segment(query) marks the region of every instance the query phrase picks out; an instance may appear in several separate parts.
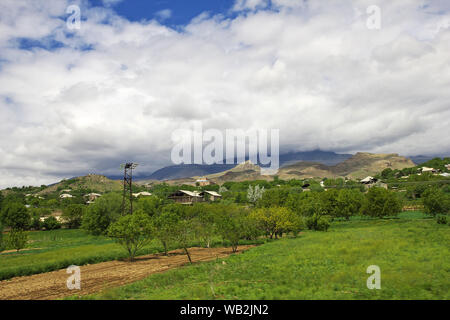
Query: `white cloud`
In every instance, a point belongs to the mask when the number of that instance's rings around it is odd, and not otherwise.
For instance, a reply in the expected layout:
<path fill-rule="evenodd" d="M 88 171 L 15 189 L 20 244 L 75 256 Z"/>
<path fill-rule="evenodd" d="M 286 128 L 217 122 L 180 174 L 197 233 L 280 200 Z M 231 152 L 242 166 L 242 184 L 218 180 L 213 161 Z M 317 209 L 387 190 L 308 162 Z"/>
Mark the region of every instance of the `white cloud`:
<path fill-rule="evenodd" d="M 92 172 L 119 174 L 118 165 L 128 159 L 141 163 L 140 170 L 154 170 L 166 164 L 170 156 L 170 137 L 173 130 L 197 120 L 202 121 L 204 128 L 280 128 L 281 147 L 306 150 L 316 148 L 341 151 L 399 152 L 405 154 L 427 154 L 449 152 L 450 100 L 450 68 L 448 57 L 450 51 L 449 8 L 446 2 L 429 1 L 429 6 L 418 0 L 379 1 L 383 20 L 381 30 L 367 30 L 366 25 L 366 8 L 372 1 L 307 1 L 272 0 L 277 10 L 262 10 L 262 1 L 240 1 L 241 11 L 236 18 L 203 15 L 185 27 L 181 33 L 154 22 L 130 22 L 115 15 L 112 10 L 82 6 L 83 19 L 80 30 L 73 32 L 66 31 L 64 18 L 67 1 L 13 1 L 3 0 L 0 5 L 0 177 L 0 186 L 49 183 L 59 178 Z M 64 44 L 62 48 L 50 51 L 43 49 L 21 50 L 13 40 L 19 37 L 54 39 Z"/>
<path fill-rule="evenodd" d="M 158 18 L 160 21 L 164 21 L 168 19 L 172 16 L 172 11 L 169 9 L 164 9 L 159 11 L 155 14 Z"/>

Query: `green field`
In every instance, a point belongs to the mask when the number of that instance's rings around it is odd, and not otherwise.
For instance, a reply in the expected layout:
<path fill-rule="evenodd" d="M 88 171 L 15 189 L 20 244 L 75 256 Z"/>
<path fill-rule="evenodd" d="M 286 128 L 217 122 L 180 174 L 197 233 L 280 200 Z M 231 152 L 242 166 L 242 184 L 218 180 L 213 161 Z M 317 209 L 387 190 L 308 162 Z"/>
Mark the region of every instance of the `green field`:
<path fill-rule="evenodd" d="M 53 271 L 73 265 L 80 265 L 90 264 L 119 259 L 126 259 L 127 255 L 123 248 L 107 237 L 90 235 L 81 230 L 61 230 L 28 232 L 30 241 L 27 247 L 19 252 L 4 253 L 0 254 L 0 280 L 8 279 L 13 277 Z M 155 240 L 139 251 L 139 255 L 152 253 L 163 252 L 163 247 L 159 241 Z M 222 241 L 215 239 L 211 246 L 218 246 L 222 245 Z M 197 246 L 200 244 L 194 241 L 191 246 Z M 172 245 L 169 249 L 176 249 Z"/>
<path fill-rule="evenodd" d="M 27 275 L 51 271 L 66 267 L 73 264 L 78 265 L 101 262 L 125 257 L 123 250 L 111 240 L 105 237 L 99 237 L 91 236 L 80 230 L 55 230 L 53 231 L 47 231 L 29 232 L 29 236 L 30 242 L 27 247 L 19 252 L 3 253 L 0 256 L 0 280 L 2 280 L 17 276 Z"/>
<path fill-rule="evenodd" d="M 328 232 L 304 231 L 299 238 L 286 238 L 265 244 L 238 255 L 212 262 L 196 264 L 154 275 L 133 284 L 108 290 L 99 294 L 83 297 L 87 299 L 450 299 L 450 230 L 448 225 L 438 225 L 434 219 L 424 219 L 421 213 L 402 213 L 398 219 L 335 221 Z M 369 290 L 365 284 L 369 275 L 365 271 L 369 265 L 378 265 L 381 270 L 381 290 Z"/>

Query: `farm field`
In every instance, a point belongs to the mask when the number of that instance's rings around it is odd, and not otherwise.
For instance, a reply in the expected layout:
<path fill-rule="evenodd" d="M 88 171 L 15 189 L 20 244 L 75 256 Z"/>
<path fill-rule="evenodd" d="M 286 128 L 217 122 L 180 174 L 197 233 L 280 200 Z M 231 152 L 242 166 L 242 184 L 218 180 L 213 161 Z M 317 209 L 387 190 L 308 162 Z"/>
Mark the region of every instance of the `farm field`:
<path fill-rule="evenodd" d="M 128 258 L 127 255 L 122 247 L 106 236 L 93 236 L 88 234 L 81 230 L 59 229 L 61 230 L 29 232 L 30 242 L 25 249 L 23 249 L 18 253 L 14 252 L 0 253 L 0 280 L 9 279 L 13 277 L 29 275 L 57 270 L 73 265 L 81 266 L 87 264 L 92 264 L 101 262 Z M 138 255 L 143 255 L 156 253 L 164 251 L 160 241 L 155 240 L 138 252 Z M 222 242 L 218 239 L 212 243 L 212 246 L 222 246 Z M 195 242 L 192 242 L 192 247 L 199 244 Z M 169 249 L 176 249 L 172 245 Z"/>
<path fill-rule="evenodd" d="M 82 276 L 82 282 L 81 289 L 76 293 L 79 295 L 94 293 L 106 288 L 122 285 L 141 279 L 151 274 L 164 271 L 182 266 L 188 262 L 186 255 L 180 250 L 171 251 L 169 256 L 165 256 L 161 254 L 146 255 L 137 258 L 135 262 L 131 263 L 117 260 L 82 266 L 79 271 Z M 0 282 L 0 300 L 52 300 L 62 298 L 73 294 L 73 291 L 68 290 L 66 286 L 68 275 L 65 268 L 60 270 L 46 273 L 14 278 Z M 196 262 L 211 260 L 227 256 L 233 252 L 228 248 L 190 248 L 191 256 Z M 253 246 L 239 246 L 239 252 L 245 251 Z"/>
<path fill-rule="evenodd" d="M 285 238 L 259 246 L 239 255 L 234 255 L 227 258 L 171 270 L 160 274 L 155 274 L 135 283 L 83 297 L 85 299 L 285 299 L 450 299 L 450 231 L 448 225 L 438 225 L 434 219 L 424 219 L 421 213 L 410 212 L 401 214 L 399 219 L 335 221 L 328 232 L 304 231 L 299 238 Z M 369 290 L 365 284 L 369 275 L 365 272 L 369 265 L 378 265 L 381 270 L 381 290 Z"/>

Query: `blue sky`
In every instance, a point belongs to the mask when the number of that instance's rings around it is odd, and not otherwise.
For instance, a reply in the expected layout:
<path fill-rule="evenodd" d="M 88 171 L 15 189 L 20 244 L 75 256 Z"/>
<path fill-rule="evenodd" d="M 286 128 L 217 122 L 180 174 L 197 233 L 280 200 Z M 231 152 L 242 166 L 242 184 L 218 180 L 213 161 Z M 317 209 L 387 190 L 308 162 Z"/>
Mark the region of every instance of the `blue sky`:
<path fill-rule="evenodd" d="M 218 14 L 227 14 L 234 4 L 234 0 L 125 0 L 110 6 L 120 15 L 131 21 L 149 20 L 158 17 L 158 13 L 164 10 L 171 10 L 171 16 L 166 19 L 157 19 L 163 24 L 169 26 L 186 25 L 195 17 L 204 12 L 208 12 L 213 15 Z M 97 6 L 103 6 L 103 1 L 99 0 L 91 0 L 92 5 Z"/>

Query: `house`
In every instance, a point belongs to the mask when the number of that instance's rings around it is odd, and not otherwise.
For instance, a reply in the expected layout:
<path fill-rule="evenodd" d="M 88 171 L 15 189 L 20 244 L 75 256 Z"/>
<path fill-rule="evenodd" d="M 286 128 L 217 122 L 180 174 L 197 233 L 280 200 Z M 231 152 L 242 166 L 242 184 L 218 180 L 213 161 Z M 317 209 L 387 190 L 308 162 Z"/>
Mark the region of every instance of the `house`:
<path fill-rule="evenodd" d="M 65 194 L 61 194 L 60 197 L 62 199 L 68 198 L 72 198 L 74 197 L 70 194 L 64 193 Z"/>
<path fill-rule="evenodd" d="M 440 174 L 441 176 L 446 177 L 450 177 L 450 173 L 444 173 Z"/>
<path fill-rule="evenodd" d="M 378 180 L 375 178 L 371 176 L 367 176 L 367 177 L 361 180 L 360 179 L 360 183 L 368 185 L 376 183 Z"/>
<path fill-rule="evenodd" d="M 71 189 L 63 189 L 65 190 L 61 190 L 60 193 L 68 193 L 72 191 Z"/>
<path fill-rule="evenodd" d="M 175 202 L 183 204 L 191 204 L 197 202 L 203 202 L 204 198 L 202 197 L 198 191 L 179 190 L 169 195 L 168 198 L 175 201 Z"/>
<path fill-rule="evenodd" d="M 446 164 L 445 167 L 447 170 L 450 170 L 450 164 Z"/>
<path fill-rule="evenodd" d="M 220 199 L 222 196 L 218 193 L 214 191 L 208 191 L 206 190 L 200 193 L 200 194 L 204 199 L 208 199 L 207 198 L 211 201 L 215 201 Z"/>
<path fill-rule="evenodd" d="M 144 196 L 152 196 L 152 193 L 147 192 L 143 191 L 145 192 L 133 193 L 133 196 L 137 198 L 137 197 Z"/>
<path fill-rule="evenodd" d="M 207 186 L 211 184 L 211 183 L 206 177 L 202 177 L 198 179 L 197 179 L 195 183 L 196 185 L 201 186 Z"/>
<path fill-rule="evenodd" d="M 101 194 L 95 193 L 90 193 L 83 196 L 88 199 L 87 203 L 90 204 L 88 203 L 92 203 L 99 197 L 101 197 Z"/>
<path fill-rule="evenodd" d="M 421 169 L 422 173 L 428 172 L 435 173 L 437 172 L 437 170 L 433 168 L 423 167 Z"/>

